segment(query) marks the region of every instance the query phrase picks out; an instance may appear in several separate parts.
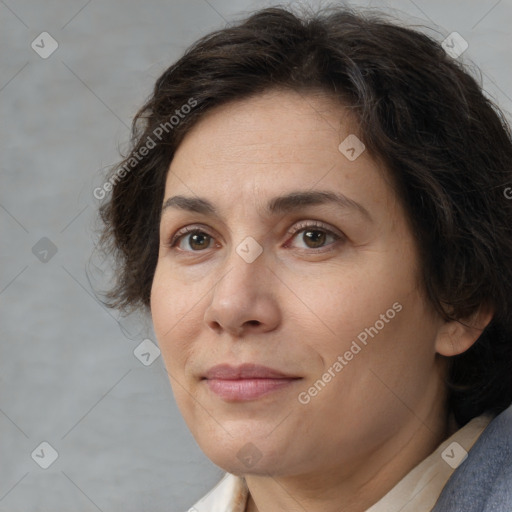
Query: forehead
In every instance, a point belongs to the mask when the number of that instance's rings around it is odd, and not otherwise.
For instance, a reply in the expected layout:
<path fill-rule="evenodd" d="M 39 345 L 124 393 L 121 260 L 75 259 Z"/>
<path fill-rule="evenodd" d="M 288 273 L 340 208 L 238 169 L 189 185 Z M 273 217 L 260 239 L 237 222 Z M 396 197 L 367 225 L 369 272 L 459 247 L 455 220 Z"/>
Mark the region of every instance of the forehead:
<path fill-rule="evenodd" d="M 182 153 L 186 153 L 187 157 L 211 165 L 220 163 L 240 165 L 247 164 L 269 166 L 296 161 L 306 164 L 318 162 L 318 151 L 327 152 L 333 157 L 339 155 L 336 142 L 339 136 L 346 136 L 352 131 L 346 111 L 323 93 L 313 93 L 307 95 L 285 90 L 273 90 L 249 98 L 228 103 L 210 111 L 196 124 L 184 138 L 176 153 L 174 160 L 179 161 Z M 204 162 L 207 158 L 211 162 Z"/>
<path fill-rule="evenodd" d="M 274 90 L 247 99 L 234 101 L 216 108 L 206 114 L 186 135 L 177 150 L 169 169 L 166 185 L 166 197 L 172 194 L 209 196 L 220 201 L 247 200 L 255 195 L 275 196 L 289 191 L 322 189 L 362 197 L 362 189 L 373 190 L 376 200 L 381 201 L 391 194 L 384 180 L 386 173 L 364 150 L 353 162 L 338 148 L 347 137 L 357 137 L 354 131 L 355 124 L 346 109 L 324 93 L 301 94 L 285 90 Z"/>

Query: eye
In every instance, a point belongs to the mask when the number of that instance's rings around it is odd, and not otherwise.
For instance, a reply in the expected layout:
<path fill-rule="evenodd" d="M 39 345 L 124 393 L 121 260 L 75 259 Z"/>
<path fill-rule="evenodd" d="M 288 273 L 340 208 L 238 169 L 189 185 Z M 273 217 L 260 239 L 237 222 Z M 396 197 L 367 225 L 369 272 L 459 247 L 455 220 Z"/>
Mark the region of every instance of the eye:
<path fill-rule="evenodd" d="M 293 227 L 291 233 L 293 236 L 292 241 L 296 240 L 302 244 L 297 245 L 292 242 L 287 242 L 286 246 L 288 247 L 292 245 L 301 249 L 318 249 L 330 246 L 342 238 L 342 237 L 317 222 L 307 222 Z"/>
<path fill-rule="evenodd" d="M 172 248 L 176 247 L 180 250 L 190 252 L 198 252 L 210 248 L 215 245 L 214 238 L 203 230 L 199 229 L 198 227 L 188 226 L 177 232 L 173 237 L 169 244 Z"/>

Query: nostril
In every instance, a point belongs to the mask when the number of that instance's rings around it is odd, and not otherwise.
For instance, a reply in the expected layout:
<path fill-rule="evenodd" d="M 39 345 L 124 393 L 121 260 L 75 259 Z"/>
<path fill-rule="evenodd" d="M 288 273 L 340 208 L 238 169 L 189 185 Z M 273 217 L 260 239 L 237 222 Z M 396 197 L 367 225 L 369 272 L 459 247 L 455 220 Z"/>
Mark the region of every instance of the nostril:
<path fill-rule="evenodd" d="M 220 333 L 222 330 L 222 326 L 216 321 L 214 321 L 209 324 L 209 325 L 212 330 L 218 333 Z"/>

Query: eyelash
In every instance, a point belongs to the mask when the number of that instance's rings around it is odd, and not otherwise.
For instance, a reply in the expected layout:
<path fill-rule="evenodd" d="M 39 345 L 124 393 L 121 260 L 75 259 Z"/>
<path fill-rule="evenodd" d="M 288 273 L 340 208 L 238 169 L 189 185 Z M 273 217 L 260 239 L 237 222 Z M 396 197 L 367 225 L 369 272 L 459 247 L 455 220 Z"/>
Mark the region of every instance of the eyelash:
<path fill-rule="evenodd" d="M 329 251 L 336 242 L 342 241 L 345 237 L 333 231 L 318 221 L 303 221 L 300 223 L 295 225 L 287 232 L 287 236 L 295 237 L 299 233 L 309 230 L 314 231 L 320 231 L 334 238 L 334 242 L 332 242 L 319 248 L 307 248 L 309 249 L 300 248 L 298 249 L 305 251 L 312 251 L 317 253 Z M 193 234 L 205 234 L 214 240 L 214 237 L 205 229 L 196 225 L 188 226 L 181 229 L 172 236 L 167 246 L 174 249 L 183 237 Z M 183 252 L 194 252 L 199 253 L 204 251 L 205 249 L 196 251 L 192 250 L 180 250 Z M 284 247 L 288 248 L 291 244 L 287 241 Z"/>

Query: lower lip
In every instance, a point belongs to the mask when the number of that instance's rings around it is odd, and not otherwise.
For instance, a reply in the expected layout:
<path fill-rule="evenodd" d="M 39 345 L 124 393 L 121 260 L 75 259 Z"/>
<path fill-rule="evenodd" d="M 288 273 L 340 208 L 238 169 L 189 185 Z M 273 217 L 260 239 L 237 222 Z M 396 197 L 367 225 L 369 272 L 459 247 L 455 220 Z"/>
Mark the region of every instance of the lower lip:
<path fill-rule="evenodd" d="M 255 378 L 251 379 L 240 379 L 236 380 L 218 379 L 208 379 L 207 382 L 210 390 L 225 400 L 236 401 L 247 401 L 256 399 L 275 391 L 282 389 L 294 383 L 297 379 L 288 379 Z"/>

